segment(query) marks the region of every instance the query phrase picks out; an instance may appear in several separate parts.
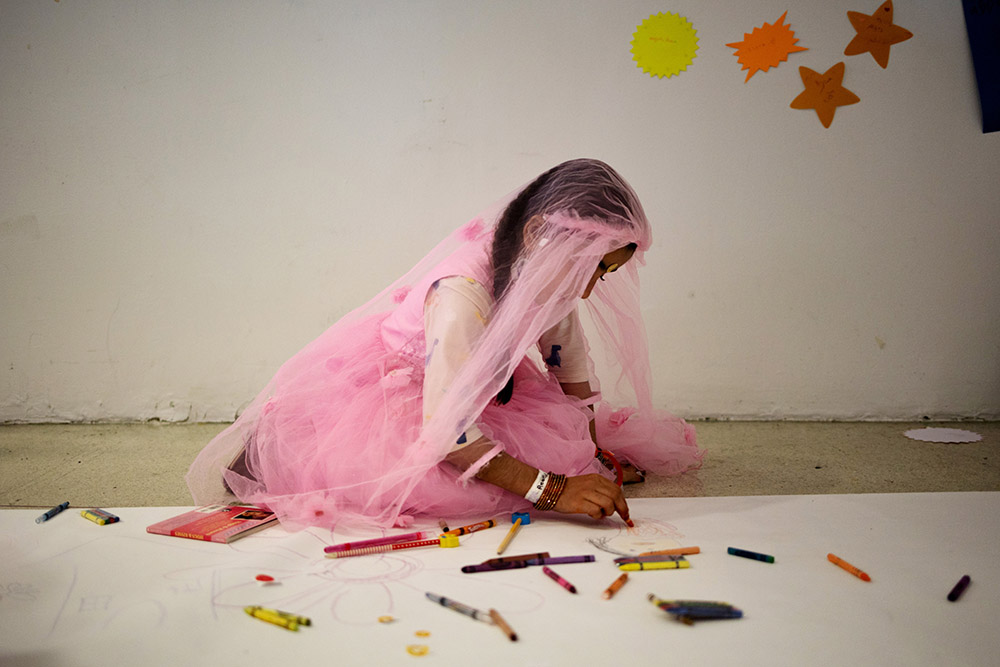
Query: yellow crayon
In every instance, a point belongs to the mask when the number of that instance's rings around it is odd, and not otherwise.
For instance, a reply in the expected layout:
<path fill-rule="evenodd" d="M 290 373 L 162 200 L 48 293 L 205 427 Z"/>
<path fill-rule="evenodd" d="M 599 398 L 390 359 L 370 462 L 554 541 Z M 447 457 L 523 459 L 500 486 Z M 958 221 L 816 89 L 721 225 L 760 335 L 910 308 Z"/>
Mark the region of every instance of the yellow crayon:
<path fill-rule="evenodd" d="M 81 510 L 81 516 L 91 521 L 100 525 L 106 525 L 110 523 L 114 523 L 120 521 L 119 517 L 98 508 L 93 508 L 89 509 Z"/>
<path fill-rule="evenodd" d="M 503 553 L 513 538 L 517 533 L 522 523 L 522 518 L 517 518 L 506 536 L 498 547 L 496 553 L 499 555 Z"/>
<path fill-rule="evenodd" d="M 248 606 L 244 608 L 246 613 L 259 619 L 285 628 L 292 631 L 297 631 L 299 623 L 285 616 L 280 612 L 256 606 Z"/>
<path fill-rule="evenodd" d="M 682 569 L 689 568 L 690 562 L 686 561 L 659 561 L 651 562 L 623 563 L 618 565 L 619 569 L 623 571 L 653 570 L 662 569 Z"/>

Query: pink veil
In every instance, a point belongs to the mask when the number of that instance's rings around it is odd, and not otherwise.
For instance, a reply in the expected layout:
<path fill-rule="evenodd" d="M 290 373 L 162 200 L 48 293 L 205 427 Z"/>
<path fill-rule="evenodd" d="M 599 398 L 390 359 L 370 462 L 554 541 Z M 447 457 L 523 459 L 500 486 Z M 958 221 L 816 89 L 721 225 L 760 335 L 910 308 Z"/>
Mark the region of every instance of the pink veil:
<path fill-rule="evenodd" d="M 652 405 L 647 341 L 640 313 L 638 270 L 651 243 L 651 229 L 634 190 L 613 170 L 597 160 L 575 160 L 547 172 L 545 195 L 524 217 L 537 216 L 528 226 L 506 289 L 490 314 L 483 335 L 433 413 L 425 419 L 421 407 L 420 385 L 426 348 L 421 327 L 424 301 L 432 283 L 444 277 L 459 275 L 472 278 L 494 290 L 490 253 L 498 219 L 519 190 L 451 234 L 409 271 L 367 303 L 345 316 L 281 367 L 269 384 L 231 426 L 214 439 L 193 463 L 186 479 L 197 504 L 230 500 L 229 489 L 241 500 L 269 506 L 292 526 L 346 523 L 385 526 L 407 524 L 421 509 L 413 507 L 418 487 L 439 474 L 443 459 L 469 426 L 475 423 L 545 332 L 577 307 L 585 287 L 605 254 L 632 243 L 637 247 L 633 259 L 597 285 L 585 303 L 598 338 L 589 331 L 591 348 L 600 347 L 616 372 L 603 388 L 590 368 L 600 446 L 646 471 L 675 475 L 699 465 L 702 456 L 689 425 Z M 496 436 L 493 450 L 459 477 L 451 476 L 438 495 L 460 497 L 476 471 L 507 444 Z M 601 187 L 609 207 L 599 208 L 580 194 Z M 231 461 L 246 447 L 246 469 L 235 469 Z"/>

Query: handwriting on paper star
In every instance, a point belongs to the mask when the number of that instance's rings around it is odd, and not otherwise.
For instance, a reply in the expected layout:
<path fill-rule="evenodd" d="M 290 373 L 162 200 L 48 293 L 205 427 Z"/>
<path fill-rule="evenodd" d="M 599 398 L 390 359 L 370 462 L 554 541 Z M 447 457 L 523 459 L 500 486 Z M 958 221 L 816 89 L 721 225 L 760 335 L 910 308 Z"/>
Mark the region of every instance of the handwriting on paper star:
<path fill-rule="evenodd" d="M 685 70 L 694 60 L 698 47 L 697 31 L 686 17 L 669 12 L 649 16 L 637 29 L 633 35 L 632 47 L 633 59 L 639 67 L 652 76 L 669 78 Z"/>
<path fill-rule="evenodd" d="M 786 61 L 790 53 L 805 51 L 806 47 L 796 46 L 798 40 L 789 26 L 784 24 L 787 11 L 773 24 L 764 23 L 762 27 L 756 28 L 750 33 L 744 33 L 744 41 L 726 44 L 726 46 L 737 49 L 735 53 L 744 70 L 749 70 L 745 80 L 746 83 L 757 71 L 767 72 L 770 67 L 777 67 L 782 61 Z"/>
<path fill-rule="evenodd" d="M 913 34 L 909 31 L 893 23 L 893 5 L 891 0 L 886 0 L 871 16 L 860 12 L 848 11 L 847 16 L 857 33 L 845 49 L 844 55 L 857 55 L 869 51 L 877 63 L 884 69 L 888 64 L 891 46 L 911 38 Z"/>
<path fill-rule="evenodd" d="M 805 90 L 794 99 L 790 106 L 795 109 L 814 109 L 824 127 L 829 128 L 832 122 L 837 107 L 856 103 L 861 100 L 851 91 L 843 87 L 842 83 L 845 72 L 845 66 L 843 62 L 839 62 L 822 74 L 805 67 L 799 67 L 800 73 Z"/>

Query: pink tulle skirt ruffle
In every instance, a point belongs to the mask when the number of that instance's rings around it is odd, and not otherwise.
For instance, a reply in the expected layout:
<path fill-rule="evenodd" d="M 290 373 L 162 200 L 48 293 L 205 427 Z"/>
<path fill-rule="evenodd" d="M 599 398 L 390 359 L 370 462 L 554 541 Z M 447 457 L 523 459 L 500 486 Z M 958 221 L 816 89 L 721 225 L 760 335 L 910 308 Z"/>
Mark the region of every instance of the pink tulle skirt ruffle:
<path fill-rule="evenodd" d="M 389 483 L 383 473 L 406 458 L 407 450 L 418 438 L 423 419 L 422 400 L 423 359 L 410 359 L 386 351 L 380 335 L 381 316 L 373 316 L 352 325 L 347 333 L 335 326 L 286 363 L 265 390 L 234 424 L 214 439 L 193 463 L 187 480 L 197 503 L 217 502 L 227 486 L 240 500 L 272 508 L 285 525 L 294 528 L 316 525 L 354 524 L 385 527 L 409 525 L 415 517 L 477 520 L 530 507 L 525 499 L 474 478 L 463 482 L 459 470 L 444 461 L 427 469 L 415 468 L 404 486 L 395 475 Z M 477 422 L 483 432 L 510 455 L 536 468 L 571 475 L 597 473 L 614 477 L 594 456 L 595 448 L 589 432 L 589 410 L 578 399 L 566 396 L 556 381 L 525 359 L 516 372 L 514 397 L 506 405 L 488 404 Z M 690 425 L 667 414 L 644 416 L 600 406 L 597 412 L 598 437 L 603 448 L 647 471 L 662 474 L 675 474 L 697 466 L 701 457 Z M 248 474 L 228 469 L 234 457 L 245 448 Z"/>

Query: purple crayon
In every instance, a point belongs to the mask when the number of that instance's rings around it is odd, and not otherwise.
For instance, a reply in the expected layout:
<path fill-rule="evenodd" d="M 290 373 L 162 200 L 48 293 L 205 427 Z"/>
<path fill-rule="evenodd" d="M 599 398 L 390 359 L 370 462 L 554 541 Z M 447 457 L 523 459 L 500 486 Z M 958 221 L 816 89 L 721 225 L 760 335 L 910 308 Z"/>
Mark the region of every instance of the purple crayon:
<path fill-rule="evenodd" d="M 966 589 L 971 581 L 971 577 L 968 575 L 964 575 L 949 593 L 947 597 L 948 601 L 956 602 Z"/>
<path fill-rule="evenodd" d="M 525 561 L 529 566 L 551 564 L 566 564 L 591 562 L 595 561 L 595 555 L 579 555 L 577 556 L 551 557 L 543 558 L 532 558 Z"/>
<path fill-rule="evenodd" d="M 484 563 L 464 566 L 460 569 L 464 573 L 491 572 L 496 571 L 524 568 L 528 567 L 527 561 L 512 561 L 504 563 Z"/>

